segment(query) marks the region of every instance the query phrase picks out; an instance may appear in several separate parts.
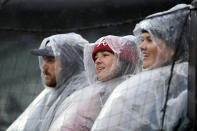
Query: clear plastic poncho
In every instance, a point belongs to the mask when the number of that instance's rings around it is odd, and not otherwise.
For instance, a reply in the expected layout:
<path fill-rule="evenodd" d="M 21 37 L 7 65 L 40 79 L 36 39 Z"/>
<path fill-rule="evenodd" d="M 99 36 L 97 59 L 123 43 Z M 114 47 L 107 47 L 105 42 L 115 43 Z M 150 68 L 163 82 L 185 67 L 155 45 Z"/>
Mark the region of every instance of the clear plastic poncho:
<path fill-rule="evenodd" d="M 116 77 L 119 76 L 128 76 L 132 74 L 133 75 L 140 71 L 141 69 L 140 62 L 141 64 L 141 59 L 139 55 L 140 50 L 139 49 L 137 45 L 136 40 L 137 40 L 135 36 L 129 35 L 121 37 L 117 36 L 109 35 L 108 36 L 102 37 L 99 39 L 93 44 L 87 45 L 85 48 L 84 61 L 86 73 L 87 73 L 90 83 L 94 83 L 98 81 L 97 76 L 95 69 L 94 62 L 92 59 L 92 53 L 95 45 L 104 44 L 109 44 L 107 45 L 111 48 L 118 59 L 118 61 L 122 62 L 121 66 L 120 67 L 119 66 L 120 70 Z M 113 68 L 113 64 L 114 65 L 118 62 L 115 60 L 114 60 L 111 68 Z M 110 74 L 113 69 L 110 69 L 109 71 L 109 75 Z"/>
<path fill-rule="evenodd" d="M 92 131 L 141 131 L 164 130 L 169 131 L 174 130 L 178 130 L 181 123 L 185 120 L 187 112 L 187 106 L 188 66 L 187 57 L 188 45 L 186 37 L 186 25 L 191 6 L 187 5 L 181 4 L 167 11 L 155 14 L 146 18 L 146 19 L 137 24 L 133 33 L 137 36 L 139 44 L 142 42 L 141 37 L 144 29 L 151 34 L 151 39 L 157 48 L 158 53 L 157 57 L 160 57 L 162 55 L 166 56 L 168 59 L 161 61 L 157 58 L 156 62 L 149 68 L 139 73 L 127 80 L 120 84 L 112 93 L 106 102 L 104 106 L 96 120 L 92 128 Z M 169 54 L 162 53 L 162 50 L 159 48 L 157 38 L 162 39 L 165 46 L 171 49 L 176 52 L 172 57 L 168 57 Z M 171 73 L 171 69 L 173 70 Z M 166 107 L 164 106 L 166 103 Z"/>
<path fill-rule="evenodd" d="M 83 55 L 83 48 L 85 44 L 89 43 L 79 35 L 74 33 L 64 34 L 54 35 L 50 37 L 44 39 L 41 44 L 40 49 L 45 48 L 46 44 L 49 44 L 52 48 L 56 60 L 60 60 L 60 67 L 55 67 L 56 75 L 56 81 L 57 83 L 55 88 L 45 86 L 45 80 L 42 67 L 43 63 L 43 57 L 39 55 L 39 62 L 41 70 L 41 74 L 43 85 L 45 88 L 35 99 L 27 108 L 7 130 L 10 131 L 44 131 L 48 129 L 51 123 L 55 116 L 56 111 L 57 111 L 65 99 L 75 91 L 88 86 L 88 83 L 84 72 Z"/>
<path fill-rule="evenodd" d="M 86 45 L 84 53 L 84 58 L 85 70 L 87 74 L 88 79 L 91 84 L 87 87 L 74 93 L 70 96 L 62 103 L 62 107 L 68 107 L 60 109 L 56 112 L 59 117 L 52 122 L 52 125 L 49 130 L 52 131 L 56 130 L 69 131 L 86 131 L 90 130 L 95 120 L 103 106 L 108 97 L 115 87 L 128 78 L 134 73 L 138 70 L 139 57 L 138 52 L 139 54 L 135 41 L 135 37 L 129 36 L 132 38 L 123 38 L 115 36 L 107 36 L 101 38 L 94 44 Z M 109 80 L 104 82 L 102 81 L 98 81 L 96 77 L 97 77 L 94 66 L 94 62 L 92 59 L 92 52 L 95 45 L 96 44 L 100 44 L 104 38 L 113 50 L 117 58 L 125 56 L 124 55 L 128 57 L 128 59 L 136 63 L 131 64 L 123 60 L 121 66 L 125 66 L 124 70 L 121 70 L 122 73 L 115 76 Z M 114 60 L 111 68 L 113 68 L 113 64 L 117 64 L 115 63 L 119 62 Z M 130 50 L 134 52 L 134 54 L 129 54 Z M 122 50 L 126 51 L 123 53 Z M 126 52 L 127 48 L 129 50 Z M 61 127 L 58 125 L 63 125 Z M 120 57 L 121 52 L 122 54 Z"/>

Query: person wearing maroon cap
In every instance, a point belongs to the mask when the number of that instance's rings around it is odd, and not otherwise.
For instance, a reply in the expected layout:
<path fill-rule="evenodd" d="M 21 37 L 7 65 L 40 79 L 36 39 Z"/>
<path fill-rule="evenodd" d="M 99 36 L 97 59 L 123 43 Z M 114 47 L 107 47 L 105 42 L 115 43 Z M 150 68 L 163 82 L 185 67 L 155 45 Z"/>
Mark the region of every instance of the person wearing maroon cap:
<path fill-rule="evenodd" d="M 92 55 L 92 59 L 93 59 L 97 76 L 98 80 L 102 81 L 104 82 L 114 78 L 115 77 L 117 77 L 128 74 L 134 74 L 139 71 L 137 70 L 140 68 L 136 68 L 139 64 L 139 60 L 138 51 L 139 51 L 136 45 L 134 44 L 127 44 L 124 40 L 130 41 L 125 37 L 126 38 L 120 38 L 116 36 L 107 36 L 99 39 L 94 47 Z M 135 38 L 132 36 L 128 36 L 130 37 L 134 40 Z"/>
<path fill-rule="evenodd" d="M 130 36 L 129 38 L 125 37 L 111 36 L 106 36 L 101 38 L 93 44 L 89 44 L 85 45 L 84 50 L 84 64 L 86 73 L 90 86 L 77 91 L 67 98 L 67 100 L 61 104 L 66 106 L 68 108 L 57 111 L 58 112 L 64 111 L 60 116 L 62 116 L 53 121 L 49 130 L 50 131 L 58 130 L 75 131 L 90 131 L 93 124 L 108 97 L 111 93 L 115 87 L 128 78 L 133 74 L 134 74 L 138 71 L 139 55 L 139 51 L 135 42 L 135 36 Z M 61 125 L 61 128 L 57 128 Z"/>

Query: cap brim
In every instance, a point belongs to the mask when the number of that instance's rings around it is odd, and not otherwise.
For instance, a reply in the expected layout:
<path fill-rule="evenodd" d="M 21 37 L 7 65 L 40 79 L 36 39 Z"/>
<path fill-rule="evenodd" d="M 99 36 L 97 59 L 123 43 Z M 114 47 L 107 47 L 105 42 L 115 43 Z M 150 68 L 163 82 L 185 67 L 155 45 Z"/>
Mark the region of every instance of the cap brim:
<path fill-rule="evenodd" d="M 46 49 L 35 49 L 31 50 L 31 54 L 37 56 L 54 56 L 52 49 L 48 49 L 44 48 Z"/>

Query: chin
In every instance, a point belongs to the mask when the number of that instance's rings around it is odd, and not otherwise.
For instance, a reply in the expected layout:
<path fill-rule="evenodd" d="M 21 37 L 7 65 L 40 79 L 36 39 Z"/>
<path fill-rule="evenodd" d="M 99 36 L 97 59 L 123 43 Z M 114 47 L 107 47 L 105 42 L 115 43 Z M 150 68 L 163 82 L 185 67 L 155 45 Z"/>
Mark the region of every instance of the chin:
<path fill-rule="evenodd" d="M 144 62 L 143 67 L 144 68 L 146 69 L 147 68 L 151 67 L 151 64 Z"/>
<path fill-rule="evenodd" d="M 98 80 L 100 81 L 104 81 L 105 79 L 105 77 L 101 76 L 97 76 Z"/>
<path fill-rule="evenodd" d="M 99 77 L 98 78 L 99 81 L 105 82 L 110 80 L 114 77 L 112 77 L 108 75 L 107 76 Z"/>
<path fill-rule="evenodd" d="M 144 69 L 148 68 L 148 66 L 144 65 L 143 66 Z"/>
<path fill-rule="evenodd" d="M 56 83 L 52 83 L 46 82 L 45 85 L 49 87 L 54 88 L 56 87 Z"/>

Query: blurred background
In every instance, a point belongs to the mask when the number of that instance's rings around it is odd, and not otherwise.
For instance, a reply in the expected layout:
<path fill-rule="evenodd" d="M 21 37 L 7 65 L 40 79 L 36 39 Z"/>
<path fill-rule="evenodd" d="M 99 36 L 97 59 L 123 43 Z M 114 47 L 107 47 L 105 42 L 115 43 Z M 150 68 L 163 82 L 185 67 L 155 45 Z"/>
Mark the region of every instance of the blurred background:
<path fill-rule="evenodd" d="M 91 43 L 96 41 L 99 38 L 106 35 L 127 35 L 131 34 L 135 24 L 148 15 L 169 9 L 177 4 L 184 3 L 189 4 L 192 2 L 188 0 L 177 0 L 179 1 L 171 0 L 0 0 L 0 131 L 4 131 L 24 110 L 30 103 L 40 92 L 43 88 L 40 77 L 40 71 L 37 57 L 33 56 L 29 53 L 31 49 L 38 48 L 43 39 L 51 35 L 62 33 L 75 32 L 80 34 Z"/>

